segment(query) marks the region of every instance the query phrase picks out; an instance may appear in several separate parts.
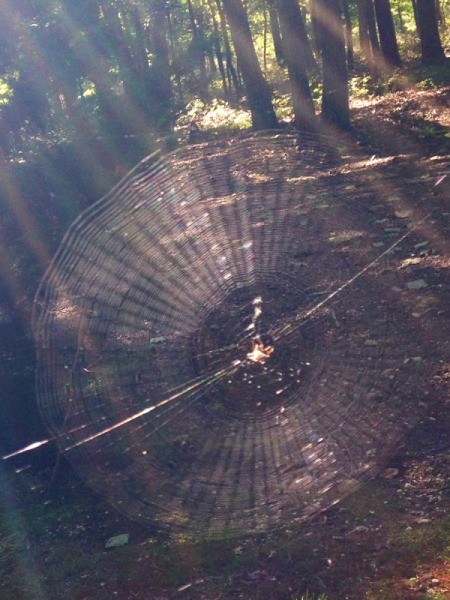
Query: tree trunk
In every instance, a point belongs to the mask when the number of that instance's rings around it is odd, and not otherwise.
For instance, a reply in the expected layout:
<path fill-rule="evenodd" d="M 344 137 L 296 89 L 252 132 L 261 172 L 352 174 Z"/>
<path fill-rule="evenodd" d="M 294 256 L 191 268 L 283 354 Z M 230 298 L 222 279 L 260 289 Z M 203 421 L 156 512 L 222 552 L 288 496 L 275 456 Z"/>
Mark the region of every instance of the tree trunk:
<path fill-rule="evenodd" d="M 370 41 L 372 46 L 373 52 L 375 56 L 380 50 L 380 46 L 377 33 L 376 20 L 375 13 L 374 4 L 373 0 L 364 0 L 366 9 L 368 30 Z"/>
<path fill-rule="evenodd" d="M 267 72 L 267 49 L 268 27 L 268 14 L 267 7 L 268 6 L 264 5 L 263 12 L 263 62 L 264 76 Z"/>
<path fill-rule="evenodd" d="M 311 23 L 312 33 L 312 44 L 316 53 L 320 53 L 319 28 L 317 17 L 317 13 L 316 0 L 309 0 L 309 6 Z"/>
<path fill-rule="evenodd" d="M 122 27 L 117 10 L 117 7 L 110 2 L 104 0 L 100 2 L 101 11 L 102 10 L 106 26 L 115 40 L 115 44 L 114 47 L 117 53 L 117 57 L 119 64 L 119 68 L 124 72 L 133 70 L 134 60 L 129 46 L 125 37 L 125 33 Z"/>
<path fill-rule="evenodd" d="M 350 10 L 349 5 L 349 0 L 343 0 L 342 3 L 344 17 L 345 23 L 345 40 L 347 52 L 347 63 L 349 72 L 354 70 L 354 51 L 353 47 L 352 26 Z"/>
<path fill-rule="evenodd" d="M 390 4 L 390 0 L 374 0 L 376 17 L 377 21 L 382 55 L 388 66 L 401 67 L 401 61 L 396 36 L 394 23 Z"/>
<path fill-rule="evenodd" d="M 298 58 L 307 69 L 314 71 L 318 68 L 309 42 L 304 19 L 297 0 L 275 0 L 275 5 L 277 9 L 279 16 L 281 31 L 283 53 L 289 47 L 292 52 L 292 56 L 297 53 Z M 282 18 L 284 22 L 284 28 L 288 35 L 287 39 L 283 29 Z"/>
<path fill-rule="evenodd" d="M 445 54 L 441 42 L 439 34 L 435 0 L 416 0 L 417 12 L 417 22 L 421 45 L 422 55 L 422 63 L 427 66 L 432 65 L 437 65 L 442 64 L 445 60 Z"/>
<path fill-rule="evenodd" d="M 252 118 L 252 125 L 255 130 L 274 129 L 278 125 L 271 99 L 271 94 L 267 83 L 262 73 L 254 47 L 247 15 L 241 0 L 223 0 L 223 4 L 226 15 L 247 94 L 247 98 Z"/>
<path fill-rule="evenodd" d="M 356 0 L 357 5 L 359 29 L 359 41 L 362 53 L 366 61 L 369 71 L 372 76 L 375 76 L 375 60 L 374 51 L 369 34 L 368 12 L 367 7 L 367 0 Z"/>
<path fill-rule="evenodd" d="M 135 38 L 133 46 L 133 51 L 134 59 L 137 65 L 137 70 L 142 73 L 148 72 L 149 66 L 145 32 L 144 31 L 142 20 L 139 10 L 136 6 L 130 6 L 130 20 L 135 33 Z"/>
<path fill-rule="evenodd" d="M 323 78 L 322 109 L 322 115 L 324 119 L 345 130 L 350 129 L 349 93 L 344 30 L 340 4 L 339 0 L 317 0 L 317 13 L 320 31 L 319 38 L 321 42 Z"/>
<path fill-rule="evenodd" d="M 179 66 L 176 59 L 176 55 L 175 46 L 176 46 L 175 37 L 170 11 L 165 6 L 165 12 L 167 20 L 167 28 L 170 52 L 172 56 L 172 67 L 176 84 L 175 91 L 178 97 L 179 102 L 184 106 L 185 102 L 183 88 Z"/>
<path fill-rule="evenodd" d="M 402 9 L 400 4 L 397 4 L 397 15 L 399 22 L 399 28 L 402 33 L 405 32 L 405 27 L 403 17 Z"/>
<path fill-rule="evenodd" d="M 281 66 L 285 66 L 285 59 L 283 55 L 280 28 L 278 17 L 273 0 L 268 0 L 268 5 L 270 25 L 274 46 L 274 50 L 277 63 Z"/>
<path fill-rule="evenodd" d="M 212 4 L 212 0 L 207 0 L 208 7 L 210 12 L 213 27 L 212 45 L 215 52 L 222 81 L 225 98 L 228 94 L 228 88 L 226 75 L 221 44 L 219 27 L 215 11 Z"/>
<path fill-rule="evenodd" d="M 445 15 L 442 9 L 441 0 L 435 0 L 436 12 L 437 20 L 439 25 L 445 25 Z"/>
<path fill-rule="evenodd" d="M 310 90 L 305 61 L 308 56 L 305 43 L 306 31 L 301 13 L 296 0 L 277 0 L 276 7 L 278 12 L 281 32 L 282 49 L 288 71 L 291 90 L 292 101 L 295 119 L 294 123 L 297 128 L 303 130 L 312 130 L 315 117 L 315 112 Z M 314 61 L 311 50 L 308 44 L 310 56 Z M 302 24 L 299 28 L 299 19 Z"/>
<path fill-rule="evenodd" d="M 220 0 L 216 0 L 216 2 L 220 18 L 220 24 L 224 41 L 225 48 L 225 52 L 227 75 L 228 82 L 230 91 L 233 85 L 237 95 L 239 96 L 241 93 L 241 87 L 233 62 L 233 58 L 230 45 L 226 24 L 226 19 L 224 10 Z"/>
<path fill-rule="evenodd" d="M 195 65 L 197 65 L 199 69 L 199 74 L 198 79 L 200 95 L 205 99 L 208 97 L 208 87 L 205 62 L 205 53 L 203 33 L 197 20 L 191 0 L 187 0 L 187 4 L 192 33 L 192 41 L 190 49 L 192 58 Z"/>
<path fill-rule="evenodd" d="M 417 9 L 417 2 L 416 0 L 412 0 L 412 4 L 414 17 L 416 25 L 417 31 L 419 28 L 419 21 Z"/>
<path fill-rule="evenodd" d="M 166 17 L 165 0 L 153 0 L 151 7 L 151 37 L 154 53 L 152 69 L 152 78 L 156 96 L 162 106 L 170 107 L 173 97 L 172 86 L 170 76 L 171 71 L 169 59 L 169 50 L 167 41 L 168 33 L 168 21 Z"/>

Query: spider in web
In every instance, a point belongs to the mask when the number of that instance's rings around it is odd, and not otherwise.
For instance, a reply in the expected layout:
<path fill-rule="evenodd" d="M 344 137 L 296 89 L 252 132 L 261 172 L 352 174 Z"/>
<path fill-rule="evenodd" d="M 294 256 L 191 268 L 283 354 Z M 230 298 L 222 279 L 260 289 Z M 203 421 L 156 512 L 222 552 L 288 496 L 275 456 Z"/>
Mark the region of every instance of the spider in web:
<path fill-rule="evenodd" d="M 251 352 L 247 353 L 247 358 L 251 361 L 257 363 L 264 363 L 270 356 L 274 352 L 274 347 L 272 344 L 272 339 L 270 335 L 266 334 L 261 336 L 259 335 L 253 338 L 252 343 L 252 348 Z"/>

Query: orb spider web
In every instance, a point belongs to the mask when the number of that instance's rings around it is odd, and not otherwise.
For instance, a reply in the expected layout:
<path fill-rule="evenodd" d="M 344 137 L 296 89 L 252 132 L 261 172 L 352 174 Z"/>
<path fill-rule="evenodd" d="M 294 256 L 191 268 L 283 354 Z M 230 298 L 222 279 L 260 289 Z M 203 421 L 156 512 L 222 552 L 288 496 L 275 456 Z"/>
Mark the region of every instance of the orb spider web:
<path fill-rule="evenodd" d="M 392 267 L 398 244 L 412 234 L 404 220 L 387 235 L 368 208 L 382 205 L 388 220 L 393 218 L 392 209 L 357 169 L 348 168 L 352 158 L 321 140 L 274 132 L 202 144 L 175 152 L 156 163 L 145 159 L 104 198 L 83 213 L 68 231 L 41 284 L 35 303 L 34 325 L 38 355 L 37 396 L 42 416 L 61 450 L 92 487 L 130 517 L 163 530 L 188 532 L 212 537 L 264 531 L 294 521 L 303 521 L 333 505 L 376 473 L 420 415 L 419 391 L 427 360 L 419 370 L 410 358 L 417 353 L 417 333 L 391 289 L 399 277 Z"/>

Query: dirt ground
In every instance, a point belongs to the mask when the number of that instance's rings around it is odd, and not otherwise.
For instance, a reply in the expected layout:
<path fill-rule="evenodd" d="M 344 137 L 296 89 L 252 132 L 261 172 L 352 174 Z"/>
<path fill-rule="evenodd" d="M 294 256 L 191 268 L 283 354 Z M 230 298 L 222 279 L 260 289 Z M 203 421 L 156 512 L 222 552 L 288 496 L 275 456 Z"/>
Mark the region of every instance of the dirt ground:
<path fill-rule="evenodd" d="M 422 231 L 427 240 L 397 262 L 403 278 L 414 281 L 427 280 L 427 290 L 419 290 L 409 305 L 413 319 L 425 319 L 435 338 L 439 360 L 421 392 L 426 399 L 427 411 L 377 476 L 333 508 L 304 524 L 287 523 L 282 529 L 264 535 L 219 541 L 194 540 L 182 535 L 162 535 L 130 521 L 87 490 L 64 462 L 56 481 L 47 486 L 52 474 L 11 473 L 8 465 L 0 473 L 4 492 L 0 530 L 0 596 L 2 600 L 43 599 L 97 600 L 166 599 L 206 600 L 245 599 L 295 600 L 320 598 L 322 593 L 328 600 L 440 600 L 450 597 L 450 453 L 450 416 L 448 394 L 449 339 L 445 332 L 449 306 L 448 253 L 448 228 L 450 213 L 450 87 L 435 90 L 400 92 L 359 105 L 352 110 L 358 145 L 353 147 L 353 168 L 367 171 L 373 183 L 384 186 L 387 203 L 367 212 L 382 221 L 389 198 L 400 194 L 404 201 L 395 211 L 400 220 L 413 210 L 426 217 Z M 129 533 L 129 545 L 106 550 L 103 545 L 110 536 Z M 427 365 L 426 357 L 419 357 Z"/>

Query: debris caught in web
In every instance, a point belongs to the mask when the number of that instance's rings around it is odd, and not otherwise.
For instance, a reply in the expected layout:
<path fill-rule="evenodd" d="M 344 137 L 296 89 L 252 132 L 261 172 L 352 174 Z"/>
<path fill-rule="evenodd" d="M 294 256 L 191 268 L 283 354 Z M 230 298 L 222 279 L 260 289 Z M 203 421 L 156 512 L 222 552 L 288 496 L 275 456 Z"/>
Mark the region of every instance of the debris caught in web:
<path fill-rule="evenodd" d="M 270 356 L 274 350 L 274 346 L 264 343 L 260 336 L 258 336 L 252 340 L 252 351 L 247 354 L 247 357 L 250 361 L 258 363 L 259 362 L 265 362 Z"/>

